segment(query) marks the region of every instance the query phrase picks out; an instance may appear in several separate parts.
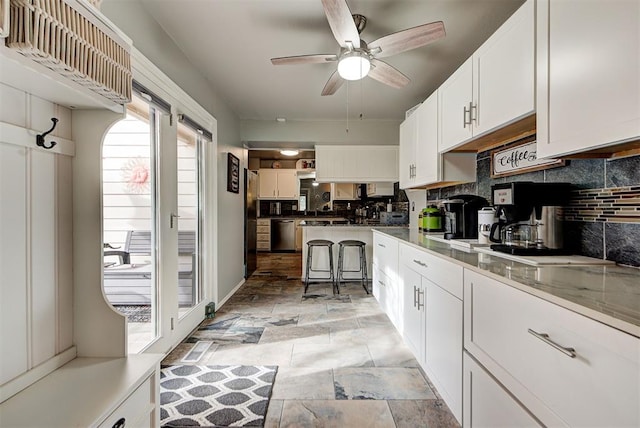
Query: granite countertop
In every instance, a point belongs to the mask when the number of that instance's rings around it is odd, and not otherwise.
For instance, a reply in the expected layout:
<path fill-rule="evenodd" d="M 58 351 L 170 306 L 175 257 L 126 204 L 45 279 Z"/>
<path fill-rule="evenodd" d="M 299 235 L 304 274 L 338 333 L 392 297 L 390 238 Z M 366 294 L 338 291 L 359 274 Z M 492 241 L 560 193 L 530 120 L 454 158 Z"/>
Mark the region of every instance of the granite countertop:
<path fill-rule="evenodd" d="M 380 232 L 437 255 L 447 257 L 467 268 L 471 269 L 563 307 L 640 338 L 640 269 L 611 265 L 567 266 L 550 265 L 534 266 L 483 253 L 452 247 L 447 244 L 432 240 L 414 229 L 404 228 L 383 228 Z"/>

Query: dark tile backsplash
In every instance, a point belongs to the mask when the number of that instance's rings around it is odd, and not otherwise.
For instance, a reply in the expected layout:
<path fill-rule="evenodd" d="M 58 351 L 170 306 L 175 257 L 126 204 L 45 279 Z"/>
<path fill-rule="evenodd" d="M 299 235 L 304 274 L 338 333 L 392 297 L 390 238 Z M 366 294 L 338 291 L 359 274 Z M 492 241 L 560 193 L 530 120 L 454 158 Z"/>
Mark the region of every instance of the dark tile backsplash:
<path fill-rule="evenodd" d="M 640 267 L 640 155 L 615 160 L 595 159 L 568 160 L 566 166 L 506 177 L 490 178 L 490 150 L 477 154 L 477 182 L 427 190 L 427 201 L 438 201 L 457 194 L 476 194 L 485 198 L 491 203 L 491 185 L 498 183 L 521 181 L 548 182 L 570 182 L 576 187 L 572 199 L 568 204 L 567 212 L 571 215 L 565 223 L 566 239 L 574 253 L 597 258 L 604 258 L 626 265 Z"/>

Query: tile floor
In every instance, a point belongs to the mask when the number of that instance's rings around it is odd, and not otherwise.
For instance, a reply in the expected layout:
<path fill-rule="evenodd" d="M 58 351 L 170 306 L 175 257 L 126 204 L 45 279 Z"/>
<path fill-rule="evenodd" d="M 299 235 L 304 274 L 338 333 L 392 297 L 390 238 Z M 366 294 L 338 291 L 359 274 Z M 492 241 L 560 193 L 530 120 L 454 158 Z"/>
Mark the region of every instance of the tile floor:
<path fill-rule="evenodd" d="M 458 427 L 457 422 L 424 374 L 397 332 L 372 296 L 366 294 L 358 282 L 348 283 L 342 290 L 340 296 L 333 296 L 330 284 L 311 284 L 307 294 L 303 296 L 303 286 L 300 279 L 301 255 L 272 253 L 259 255 L 258 269 L 226 304 L 217 313 L 214 319 L 204 321 L 198 329 L 169 355 L 163 363 L 178 363 L 199 339 L 214 342 L 197 364 L 250 364 L 279 366 L 267 415 L 266 427 Z"/>

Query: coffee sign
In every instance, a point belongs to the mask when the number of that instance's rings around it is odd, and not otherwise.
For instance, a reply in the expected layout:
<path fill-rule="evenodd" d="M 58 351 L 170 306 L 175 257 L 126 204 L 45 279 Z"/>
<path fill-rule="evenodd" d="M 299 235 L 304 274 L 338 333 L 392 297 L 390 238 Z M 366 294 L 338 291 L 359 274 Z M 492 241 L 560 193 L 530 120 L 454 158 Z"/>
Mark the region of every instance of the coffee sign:
<path fill-rule="evenodd" d="M 537 158 L 537 150 L 535 141 L 531 141 L 525 143 L 493 151 L 491 158 L 491 177 L 498 177 L 525 173 L 564 165 L 565 161 L 554 159 L 545 159 L 541 160 Z"/>

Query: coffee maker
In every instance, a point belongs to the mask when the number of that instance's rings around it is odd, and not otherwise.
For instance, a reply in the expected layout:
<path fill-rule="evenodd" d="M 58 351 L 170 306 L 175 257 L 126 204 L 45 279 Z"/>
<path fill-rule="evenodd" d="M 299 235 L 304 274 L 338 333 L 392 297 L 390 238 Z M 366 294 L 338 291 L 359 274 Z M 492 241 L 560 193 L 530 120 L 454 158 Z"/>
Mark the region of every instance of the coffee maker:
<path fill-rule="evenodd" d="M 487 200 L 476 195 L 455 195 L 446 200 L 442 201 L 445 209 L 444 220 L 445 231 L 444 236 L 445 239 L 476 239 L 478 236 L 478 210 L 489 205 Z"/>
<path fill-rule="evenodd" d="M 568 253 L 564 248 L 562 221 L 562 207 L 568 200 L 571 188 L 570 183 L 552 183 L 515 182 L 492 185 L 492 202 L 499 216 L 499 221 L 491 226 L 490 240 L 496 244 L 490 245 L 493 250 L 516 255 L 556 255 Z"/>

